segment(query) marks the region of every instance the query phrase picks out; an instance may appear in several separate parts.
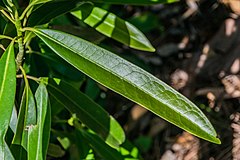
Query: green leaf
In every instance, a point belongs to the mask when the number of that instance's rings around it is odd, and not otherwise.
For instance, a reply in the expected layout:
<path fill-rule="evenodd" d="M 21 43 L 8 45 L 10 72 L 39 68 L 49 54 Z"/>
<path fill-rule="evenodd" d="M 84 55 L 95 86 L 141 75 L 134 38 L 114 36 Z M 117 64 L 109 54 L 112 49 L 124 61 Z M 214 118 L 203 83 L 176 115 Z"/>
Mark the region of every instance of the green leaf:
<path fill-rule="evenodd" d="M 103 158 L 107 160 L 124 160 L 124 157 L 116 150 L 107 145 L 100 137 L 93 133 L 90 133 L 84 130 L 80 129 L 79 130 L 80 132 L 84 138 L 93 149 L 94 150 Z"/>
<path fill-rule="evenodd" d="M 28 83 L 27 79 L 25 77 L 25 86 L 21 102 L 20 109 L 18 117 L 16 133 L 15 133 L 11 147 L 14 156 L 16 160 L 22 160 L 27 159 L 27 155 L 26 150 L 27 152 L 28 138 L 28 133 L 27 128 L 32 125 L 35 125 L 36 123 L 36 107 L 34 97 Z"/>
<path fill-rule="evenodd" d="M 201 110 L 185 97 L 149 73 L 125 60 L 110 52 L 93 44 L 74 36 L 54 30 L 46 29 L 30 29 L 39 37 L 54 51 L 61 57 L 81 71 L 100 83 L 118 93 L 135 102 L 156 114 L 164 119 L 189 132 L 203 139 L 219 144 L 220 140 L 216 137 L 216 133 L 211 124 Z"/>
<path fill-rule="evenodd" d="M 129 158 L 125 159 L 127 160 L 142 160 L 142 158 L 140 154 L 140 152 L 137 147 L 132 144 L 131 143 L 130 141 L 126 140 L 121 146 L 119 150 L 119 151 L 121 154 L 122 155 Z"/>
<path fill-rule="evenodd" d="M 48 140 L 48 138 L 44 136 L 49 136 L 49 133 L 45 133 L 45 123 L 48 123 L 47 120 L 49 120 L 48 108 L 48 95 L 46 87 L 44 84 L 40 83 L 40 84 L 35 94 L 36 101 L 37 107 L 37 124 L 35 125 L 28 126 L 28 159 L 39 160 L 44 160 L 46 155 L 46 146 L 45 142 L 47 142 L 43 139 L 47 138 Z"/>
<path fill-rule="evenodd" d="M 21 102 L 20 110 L 18 118 L 17 128 L 16 133 L 13 140 L 13 144 L 17 144 L 22 146 L 26 151 L 27 149 L 27 140 L 28 136 L 27 127 L 36 124 L 36 107 L 34 97 L 28 83 L 26 83 L 24 91 Z"/>
<path fill-rule="evenodd" d="M 71 153 L 69 160 L 70 159 L 74 159 L 78 160 L 79 159 L 83 160 L 84 159 L 88 160 L 88 154 L 92 151 L 88 143 L 82 136 L 80 132 L 76 129 L 75 129 L 71 131 L 67 130 L 64 131 L 52 130 L 52 135 L 59 138 L 65 138 L 69 139 L 71 144 L 68 149 Z M 91 156 L 93 154 L 92 152 Z M 92 159 L 94 159 L 93 157 Z"/>
<path fill-rule="evenodd" d="M 94 154 L 91 148 L 88 143 L 84 138 L 80 132 L 79 133 L 78 129 L 75 129 L 73 133 L 74 136 L 70 136 L 73 137 L 71 140 L 73 144 L 74 142 L 77 148 L 77 150 L 75 152 L 79 153 L 77 155 L 76 153 L 76 158 L 74 159 L 96 159 Z"/>
<path fill-rule="evenodd" d="M 70 147 L 71 144 L 69 139 L 67 137 L 61 138 L 62 137 L 57 137 L 57 139 L 63 148 L 66 150 Z"/>
<path fill-rule="evenodd" d="M 16 87 L 16 71 L 14 49 L 14 42 L 12 42 L 6 50 L 0 60 L 0 112 L 1 110 L 0 119 L 0 159 L 3 160 L 9 160 L 13 159 L 12 155 L 5 141 L 5 136 L 8 129 L 11 117 L 14 104 L 15 95 Z"/>
<path fill-rule="evenodd" d="M 43 152 L 42 150 L 43 155 L 42 153 L 44 160 L 47 156 L 47 153 L 50 139 L 51 125 L 51 110 L 50 103 L 48 100 L 48 104 L 46 116 L 44 124 L 43 133 L 43 143 L 42 141 L 43 145 L 42 144 Z"/>
<path fill-rule="evenodd" d="M 76 7 L 77 3 L 79 3 L 79 0 L 62 0 L 58 1 L 53 1 L 43 4 L 35 10 L 34 11 L 30 16 L 28 22 L 28 26 L 32 26 L 44 24 L 48 23 L 48 22 L 54 18 L 70 11 Z"/>
<path fill-rule="evenodd" d="M 128 22 L 121 19 L 114 14 L 107 11 L 103 9 L 96 7 L 95 7 L 89 3 L 84 3 L 76 10 L 78 11 L 71 12 L 73 15 L 87 24 L 94 28 L 101 33 L 108 37 L 110 37 L 124 44 L 133 48 L 141 50 L 146 51 L 154 52 L 155 50 L 151 44 L 141 31 L 140 31 L 134 26 Z"/>
<path fill-rule="evenodd" d="M 51 95 L 50 93 L 49 97 L 51 105 L 51 115 L 52 117 L 55 116 L 61 112 L 65 107 L 62 103 L 59 103 L 58 99 L 55 98 L 57 97 L 51 96 Z"/>
<path fill-rule="evenodd" d="M 91 129 L 97 133 L 100 134 L 103 139 L 110 145 L 114 147 L 117 147 L 124 142 L 125 138 L 125 135 L 123 130 L 116 120 L 112 117 L 100 106 L 84 94 L 74 88 L 70 85 L 63 81 L 56 80 L 56 81 L 52 79 L 42 79 L 44 82 L 48 84 L 48 90 L 51 96 L 55 98 L 60 103 L 68 109 L 71 113 L 75 113 L 81 122 L 82 122 Z M 58 83 L 55 82 L 58 81 Z"/>
<path fill-rule="evenodd" d="M 11 117 L 10 124 L 9 125 L 14 134 L 16 133 L 17 123 L 18 119 L 17 121 L 18 117 L 17 116 L 17 111 L 15 105 L 12 111 L 12 116 Z"/>
<path fill-rule="evenodd" d="M 99 3 L 103 3 L 118 4 L 125 4 L 140 5 L 150 5 L 155 4 L 166 3 L 170 3 L 180 1 L 178 0 L 90 0 L 88 1 Z"/>

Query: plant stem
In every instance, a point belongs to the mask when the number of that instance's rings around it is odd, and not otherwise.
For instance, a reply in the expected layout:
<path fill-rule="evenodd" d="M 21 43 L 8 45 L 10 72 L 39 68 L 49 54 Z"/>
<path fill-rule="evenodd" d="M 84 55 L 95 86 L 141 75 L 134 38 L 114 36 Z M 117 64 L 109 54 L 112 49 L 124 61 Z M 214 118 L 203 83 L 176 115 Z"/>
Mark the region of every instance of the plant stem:
<path fill-rule="evenodd" d="M 19 19 L 21 20 L 25 17 L 27 13 L 31 8 L 34 4 L 35 3 L 32 3 L 28 5 L 23 12 Z"/>
<path fill-rule="evenodd" d="M 2 9 L 0 10 L 3 15 L 13 23 L 15 23 L 13 19 L 3 10 Z"/>
<path fill-rule="evenodd" d="M 0 35 L 0 39 L 6 39 L 13 40 L 13 38 L 9 37 L 10 36 Z"/>
<path fill-rule="evenodd" d="M 16 21 L 15 22 L 16 31 L 17 29 L 18 43 L 19 51 L 16 58 L 17 68 L 17 72 L 19 69 L 19 68 L 22 64 L 24 54 L 24 50 L 23 37 L 22 26 L 21 21 L 18 16 L 18 15 L 17 11 L 15 14 Z"/>
<path fill-rule="evenodd" d="M 39 78 L 28 75 L 26 75 L 26 78 L 29 79 L 36 81 L 37 83 L 41 81 L 40 80 Z M 24 78 L 24 75 L 22 74 L 15 76 L 18 78 Z"/>
<path fill-rule="evenodd" d="M 27 78 L 27 76 L 25 71 L 21 66 L 19 67 L 21 71 L 26 85 L 28 86 L 29 84 Z"/>

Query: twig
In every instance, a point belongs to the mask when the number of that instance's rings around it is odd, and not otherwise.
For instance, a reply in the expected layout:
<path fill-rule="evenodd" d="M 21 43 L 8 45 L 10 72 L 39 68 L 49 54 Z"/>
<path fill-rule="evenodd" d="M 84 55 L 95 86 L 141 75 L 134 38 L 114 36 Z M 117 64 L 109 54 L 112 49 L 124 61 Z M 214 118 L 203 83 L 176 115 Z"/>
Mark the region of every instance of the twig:
<path fill-rule="evenodd" d="M 33 80 L 37 82 L 40 82 L 40 79 L 39 78 L 28 75 L 26 75 L 27 78 Z M 23 74 L 20 74 L 16 75 L 16 78 L 24 78 L 24 75 Z"/>
<path fill-rule="evenodd" d="M 4 16 L 8 19 L 14 24 L 15 24 L 14 20 L 2 9 L 0 9 L 0 10 Z"/>

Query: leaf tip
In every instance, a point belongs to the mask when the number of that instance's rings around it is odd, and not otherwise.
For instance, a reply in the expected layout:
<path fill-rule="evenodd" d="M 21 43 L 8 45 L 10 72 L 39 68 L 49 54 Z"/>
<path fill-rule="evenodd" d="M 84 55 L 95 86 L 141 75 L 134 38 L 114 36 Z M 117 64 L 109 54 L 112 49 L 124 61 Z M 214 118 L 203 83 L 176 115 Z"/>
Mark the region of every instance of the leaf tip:
<path fill-rule="evenodd" d="M 130 47 L 138 50 L 149 52 L 154 52 L 157 50 L 150 44 L 148 45 L 146 45 L 140 48 L 141 47 L 137 46 L 130 45 Z"/>
<path fill-rule="evenodd" d="M 221 140 L 220 139 L 215 137 L 215 138 L 212 142 L 216 144 L 220 144 L 219 145 L 221 144 Z"/>
<path fill-rule="evenodd" d="M 157 50 L 153 47 L 151 47 L 147 50 L 150 52 L 155 52 Z"/>

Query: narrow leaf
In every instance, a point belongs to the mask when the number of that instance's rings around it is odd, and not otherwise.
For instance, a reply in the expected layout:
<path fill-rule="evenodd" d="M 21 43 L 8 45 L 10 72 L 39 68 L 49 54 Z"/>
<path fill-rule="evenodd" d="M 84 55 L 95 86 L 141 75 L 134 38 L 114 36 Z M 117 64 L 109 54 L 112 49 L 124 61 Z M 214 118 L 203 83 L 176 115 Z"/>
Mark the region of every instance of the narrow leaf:
<path fill-rule="evenodd" d="M 92 4 L 88 3 L 84 3 L 76 10 L 78 11 L 71 12 L 73 15 L 87 24 L 94 28 L 101 33 L 108 37 L 110 37 L 120 42 L 133 48 L 141 50 L 146 51 L 154 52 L 155 50 L 151 44 L 141 31 L 140 31 L 134 26 L 128 22 L 121 19 L 114 14 L 107 11 L 98 7 L 94 7 Z"/>
<path fill-rule="evenodd" d="M 43 150 L 42 148 L 43 152 L 42 150 L 43 159 L 45 159 L 46 158 L 49 144 L 50 137 L 51 123 L 51 112 L 50 101 L 48 104 L 46 116 L 44 124 L 43 133 L 43 140 L 42 142 L 43 146 L 42 144 L 43 148 L 42 146 Z"/>
<path fill-rule="evenodd" d="M 27 149 L 27 127 L 36 124 L 36 107 L 33 94 L 28 84 L 26 84 L 24 92 L 22 98 L 19 115 L 18 118 L 17 130 L 13 140 L 13 144 L 17 144 L 22 146 L 26 151 Z"/>
<path fill-rule="evenodd" d="M 27 159 L 27 153 L 28 133 L 27 129 L 29 126 L 36 125 L 36 107 L 34 97 L 28 83 L 27 79 L 25 77 L 25 86 L 21 102 L 20 109 L 18 117 L 16 133 L 15 133 L 11 147 L 14 156 L 16 160 L 22 160 Z"/>
<path fill-rule="evenodd" d="M 45 154 L 45 150 L 45 149 L 47 149 L 42 147 L 46 145 L 43 145 L 44 129 L 44 125 L 47 118 L 45 117 L 49 114 L 47 114 L 48 106 L 48 95 L 47 90 L 45 85 L 40 83 L 40 84 L 35 94 L 36 101 L 37 107 L 37 123 L 36 125 L 32 125 L 28 127 L 28 159 L 39 160 L 43 160 L 46 158 L 44 154 Z"/>
<path fill-rule="evenodd" d="M 82 122 L 86 125 L 91 129 L 101 135 L 102 138 L 110 145 L 114 147 L 117 147 L 124 142 L 125 138 L 125 135 L 123 130 L 116 120 L 112 117 L 100 106 L 85 95 L 79 91 L 63 81 L 59 82 L 61 83 L 57 83 L 52 79 L 46 80 L 48 79 L 43 79 L 48 85 L 48 90 L 51 96 L 55 98 L 61 104 L 67 108 L 71 113 L 75 113 L 81 122 Z"/>
<path fill-rule="evenodd" d="M 149 73 L 127 61 L 108 51 L 79 38 L 68 34 L 53 30 L 47 29 L 30 29 L 39 37 L 54 51 L 61 57 L 81 71 L 100 83 L 131 100 L 146 108 L 159 116 L 181 128 L 195 135 L 212 142 L 216 143 L 220 143 L 220 140 L 216 136 L 216 132 L 207 118 L 201 111 L 201 110 L 185 97 Z"/>
<path fill-rule="evenodd" d="M 14 42 L 12 42 L 6 50 L 0 60 L 0 113 L 1 111 L 0 118 L 0 159 L 3 160 L 9 160 L 13 159 L 12 155 L 5 141 L 5 136 L 8 129 L 11 117 L 14 104 L 15 95 L 16 87 L 16 73 L 14 49 Z"/>

